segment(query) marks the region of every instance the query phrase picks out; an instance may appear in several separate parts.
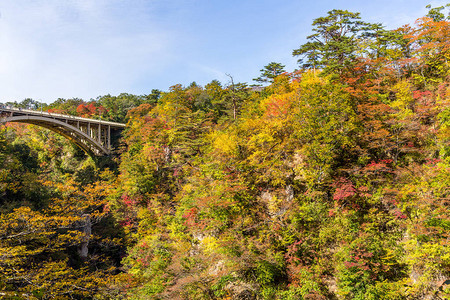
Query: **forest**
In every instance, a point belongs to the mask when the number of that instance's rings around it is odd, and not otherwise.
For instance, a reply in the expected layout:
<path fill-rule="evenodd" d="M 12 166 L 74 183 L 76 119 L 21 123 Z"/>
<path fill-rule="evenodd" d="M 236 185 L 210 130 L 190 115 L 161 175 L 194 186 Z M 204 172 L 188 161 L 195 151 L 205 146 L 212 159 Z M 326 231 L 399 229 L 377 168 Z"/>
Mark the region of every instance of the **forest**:
<path fill-rule="evenodd" d="M 99 96 L 95 100 L 63 99 L 47 104 L 30 99 L 5 104 L 19 107 L 127 123 L 114 155 L 107 157 L 90 156 L 61 136 L 38 126 L 10 123 L 0 127 L 0 299 L 366 299 L 450 299 L 450 18 L 449 5 L 428 8 L 428 13 L 414 23 L 389 31 L 381 24 L 364 22 L 359 14 L 345 10 L 332 10 L 312 22 L 312 34 L 292 54 L 298 61 L 298 69 L 289 73 L 281 63 L 271 62 L 262 69 L 254 84 L 235 82 L 233 76 L 227 84 L 214 80 L 204 86 L 193 83 L 188 86 L 174 85 L 166 92 L 154 89 L 147 95 L 120 94 Z"/>

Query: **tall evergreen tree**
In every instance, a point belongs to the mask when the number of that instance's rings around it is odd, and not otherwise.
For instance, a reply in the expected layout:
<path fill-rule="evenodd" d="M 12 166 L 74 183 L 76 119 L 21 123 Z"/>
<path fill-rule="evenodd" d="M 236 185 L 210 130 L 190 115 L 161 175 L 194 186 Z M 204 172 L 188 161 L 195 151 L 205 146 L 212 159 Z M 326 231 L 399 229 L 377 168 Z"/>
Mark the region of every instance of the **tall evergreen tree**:
<path fill-rule="evenodd" d="M 315 19 L 312 24 L 314 34 L 307 37 L 309 41 L 293 51 L 293 56 L 297 56 L 301 57 L 298 61 L 303 68 L 314 69 L 318 68 L 323 69 L 328 73 L 333 71 L 340 73 L 343 69 L 348 68 L 354 65 L 358 46 L 358 41 L 364 37 L 373 34 L 374 31 L 381 28 L 381 24 L 372 24 L 361 21 L 360 14 L 347 11 L 348 10 L 335 10 L 329 11 L 327 16 Z"/>
<path fill-rule="evenodd" d="M 273 82 L 274 78 L 283 73 L 286 72 L 284 68 L 286 67 L 280 63 L 275 62 L 271 62 L 262 69 L 259 71 L 261 72 L 260 76 L 252 80 L 259 82 L 260 83 L 265 83 L 269 82 L 269 83 Z"/>

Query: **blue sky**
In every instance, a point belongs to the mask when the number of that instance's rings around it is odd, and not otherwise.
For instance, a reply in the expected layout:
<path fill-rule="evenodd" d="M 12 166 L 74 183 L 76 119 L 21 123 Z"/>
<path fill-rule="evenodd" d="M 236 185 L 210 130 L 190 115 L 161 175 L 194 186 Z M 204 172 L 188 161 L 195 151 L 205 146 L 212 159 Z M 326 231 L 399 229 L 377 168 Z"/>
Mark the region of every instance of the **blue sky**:
<path fill-rule="evenodd" d="M 0 0 L 0 102 L 17 101 L 29 98 L 49 103 L 59 98 L 70 98 L 77 97 L 86 100 L 107 94 L 116 95 L 120 93 L 147 94 L 153 89 L 167 90 L 175 84 L 187 85 L 194 81 L 203 86 L 215 78 L 227 85 L 229 79 L 225 74 L 231 74 L 236 82 L 249 82 L 259 75 L 259 70 L 272 61 L 283 63 L 289 72 L 297 68 L 296 59 L 290 54 L 303 43 L 311 32 L 311 22 L 316 18 L 335 8 L 361 13 L 362 20 L 370 22 L 382 22 L 389 30 L 411 22 L 427 13 L 426 5 L 438 6 L 445 4 L 447 0 L 420 1 L 416 0 L 333 0 L 296 0 L 70 0 Z"/>

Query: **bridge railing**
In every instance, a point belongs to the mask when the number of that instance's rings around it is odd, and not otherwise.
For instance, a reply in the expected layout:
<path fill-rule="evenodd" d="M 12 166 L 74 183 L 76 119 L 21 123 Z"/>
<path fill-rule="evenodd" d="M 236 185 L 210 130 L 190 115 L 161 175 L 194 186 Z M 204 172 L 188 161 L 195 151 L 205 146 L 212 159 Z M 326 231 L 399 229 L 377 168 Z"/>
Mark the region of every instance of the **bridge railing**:
<path fill-rule="evenodd" d="M 125 128 L 127 124 L 125 124 L 114 122 L 98 119 L 87 118 L 70 115 L 59 114 L 57 113 L 52 113 L 44 111 L 40 111 L 21 108 L 17 108 L 7 105 L 0 104 L 0 109 L 21 113 L 28 114 L 44 116 L 55 118 L 70 119 L 70 120 L 87 122 L 105 125 L 109 125 L 114 127 Z"/>

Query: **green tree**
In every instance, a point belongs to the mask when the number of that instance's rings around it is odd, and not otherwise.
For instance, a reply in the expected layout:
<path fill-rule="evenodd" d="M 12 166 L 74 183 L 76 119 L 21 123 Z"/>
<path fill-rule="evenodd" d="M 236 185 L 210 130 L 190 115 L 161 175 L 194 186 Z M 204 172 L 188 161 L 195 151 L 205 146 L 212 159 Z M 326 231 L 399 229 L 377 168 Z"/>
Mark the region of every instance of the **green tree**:
<path fill-rule="evenodd" d="M 269 83 L 273 82 L 274 78 L 283 73 L 286 72 L 284 68 L 286 67 L 280 63 L 272 62 L 262 68 L 261 71 L 260 69 L 261 74 L 260 76 L 252 80 L 259 82 L 260 83 L 265 83 L 269 82 Z"/>
<path fill-rule="evenodd" d="M 348 68 L 354 65 L 358 46 L 358 41 L 362 38 L 372 33 L 375 29 L 381 26 L 378 24 L 372 24 L 361 21 L 360 14 L 347 11 L 348 10 L 335 10 L 329 11 L 327 16 L 315 19 L 312 24 L 314 34 L 307 37 L 309 41 L 293 51 L 293 56 L 300 56 L 299 63 L 301 63 L 303 68 L 323 69 L 327 72 L 331 72 L 335 71 L 341 73 L 343 69 Z"/>
<path fill-rule="evenodd" d="M 233 117 L 233 120 L 236 120 L 241 110 L 244 101 L 249 98 L 249 93 L 248 89 L 247 84 L 243 83 L 234 83 L 234 79 L 231 75 L 227 75 L 230 79 L 230 83 L 227 87 L 226 92 L 224 96 L 225 104 Z"/>
<path fill-rule="evenodd" d="M 150 94 L 144 96 L 144 103 L 148 103 L 154 105 L 157 103 L 160 98 L 162 93 L 160 90 L 156 89 L 152 89 Z"/>
<path fill-rule="evenodd" d="M 83 99 L 77 98 L 69 98 L 71 99 L 58 98 L 57 100 L 45 108 L 50 112 L 60 113 L 72 115 L 77 115 L 77 114 L 76 110 L 79 105 L 84 103 Z"/>
<path fill-rule="evenodd" d="M 31 98 L 27 98 L 18 103 L 16 102 L 12 103 L 8 103 L 15 107 L 27 109 L 37 110 L 46 105 L 44 104 Z"/>
<path fill-rule="evenodd" d="M 436 22 L 442 21 L 446 19 L 449 20 L 450 20 L 450 10 L 447 14 L 447 17 L 442 11 L 446 9 L 444 8 L 448 8 L 450 7 L 450 3 L 449 3 L 444 6 L 436 7 L 432 8 L 431 5 L 427 5 L 426 8 L 430 10 L 426 16 L 432 19 Z"/>
<path fill-rule="evenodd" d="M 144 102 L 144 97 L 126 93 L 122 93 L 117 96 L 106 95 L 98 97 L 96 100 L 97 104 L 104 107 L 106 110 L 106 118 L 112 121 L 125 123 L 127 113 L 131 109 L 137 107 Z"/>

